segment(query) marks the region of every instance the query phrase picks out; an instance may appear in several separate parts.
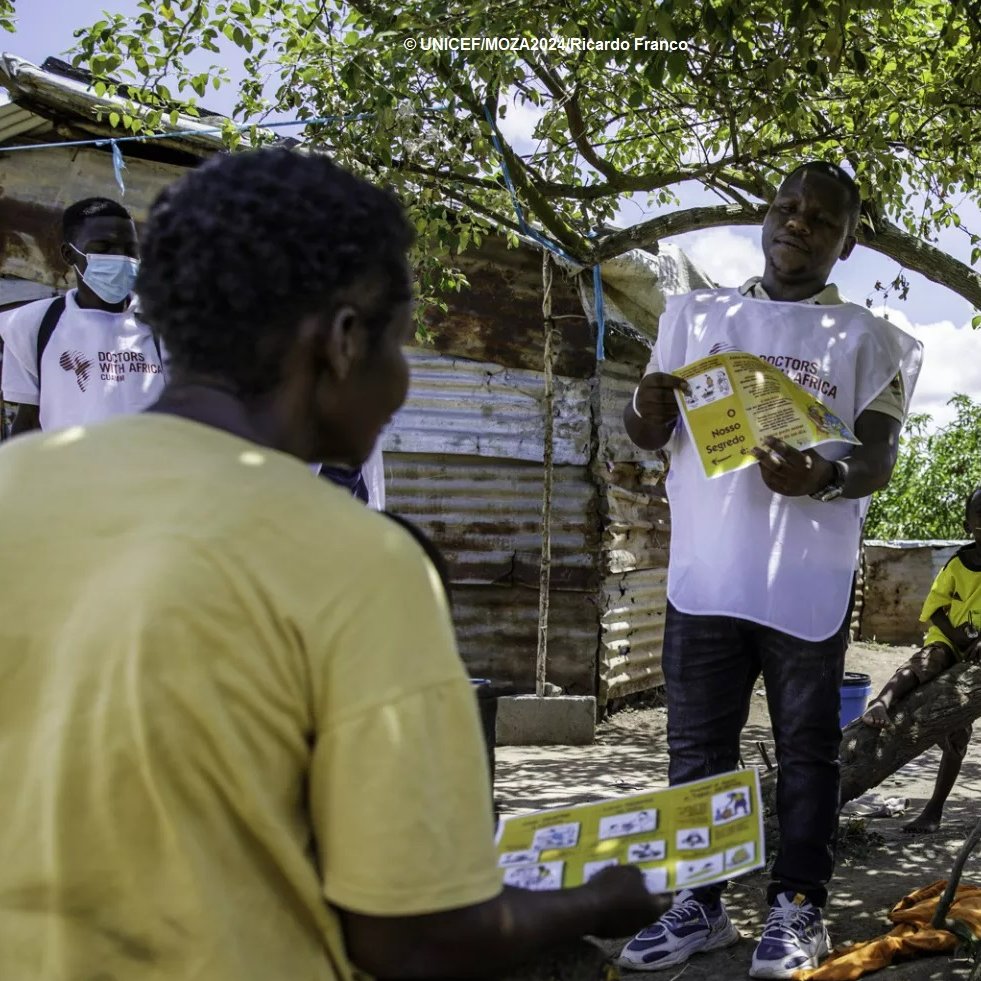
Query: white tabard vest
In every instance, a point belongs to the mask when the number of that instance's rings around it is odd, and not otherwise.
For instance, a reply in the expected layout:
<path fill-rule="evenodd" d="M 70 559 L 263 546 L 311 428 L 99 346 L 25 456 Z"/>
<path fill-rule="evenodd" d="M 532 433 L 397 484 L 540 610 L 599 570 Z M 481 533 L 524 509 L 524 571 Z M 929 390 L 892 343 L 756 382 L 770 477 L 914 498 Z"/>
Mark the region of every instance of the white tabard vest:
<path fill-rule="evenodd" d="M 680 424 L 667 447 L 672 453 L 666 485 L 671 508 L 671 541 L 667 595 L 676 608 L 686 613 L 726 615 L 757 622 L 809 641 L 825 640 L 840 628 L 847 609 L 868 500 L 841 499 L 824 504 L 805 497 L 785 497 L 768 491 L 756 466 L 707 480 L 684 428 Z M 771 362 L 852 426 L 857 416 L 900 372 L 908 405 L 920 367 L 922 347 L 914 338 L 856 304 L 818 305 L 751 299 L 734 290 L 700 291 L 669 299 L 661 321 L 655 354 L 661 371 L 671 372 L 702 357 L 726 351 L 750 353 Z M 833 460 L 849 453 L 849 444 L 829 443 L 818 448 L 821 455 Z"/>

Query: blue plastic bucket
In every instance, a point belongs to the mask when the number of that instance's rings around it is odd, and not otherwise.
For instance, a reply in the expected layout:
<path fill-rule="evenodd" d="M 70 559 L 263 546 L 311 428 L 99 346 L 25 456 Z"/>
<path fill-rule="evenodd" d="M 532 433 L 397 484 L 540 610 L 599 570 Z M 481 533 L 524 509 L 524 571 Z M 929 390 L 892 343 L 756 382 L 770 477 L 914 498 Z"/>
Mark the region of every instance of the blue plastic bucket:
<path fill-rule="evenodd" d="M 843 728 L 860 717 L 865 711 L 872 693 L 872 684 L 870 676 L 864 673 L 846 672 L 841 686 L 840 715 L 840 724 Z"/>

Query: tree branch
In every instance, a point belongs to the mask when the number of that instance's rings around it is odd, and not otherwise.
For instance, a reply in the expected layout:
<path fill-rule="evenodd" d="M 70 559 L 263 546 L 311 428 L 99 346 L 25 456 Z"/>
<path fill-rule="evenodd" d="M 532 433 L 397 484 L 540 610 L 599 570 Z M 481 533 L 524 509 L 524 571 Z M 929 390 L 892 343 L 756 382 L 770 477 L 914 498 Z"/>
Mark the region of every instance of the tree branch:
<path fill-rule="evenodd" d="M 434 183 L 428 186 L 443 190 L 450 197 L 487 220 L 489 230 L 493 231 L 495 226 L 507 228 L 519 235 L 526 234 L 515 221 L 505 218 L 477 202 L 470 196 L 456 189 L 447 190 Z"/>
<path fill-rule="evenodd" d="M 393 170 L 424 176 L 437 182 L 442 181 L 500 193 L 507 190 L 502 179 L 481 178 L 457 173 L 451 170 L 423 166 L 409 161 L 398 159 L 393 159 L 391 165 Z M 442 189 L 443 185 L 434 182 L 432 186 L 438 189 Z"/>
<path fill-rule="evenodd" d="M 932 245 L 905 232 L 897 226 L 881 219 L 876 234 L 860 228 L 859 243 L 899 262 L 906 267 L 920 273 L 930 280 L 950 289 L 968 301 L 977 309 L 981 309 L 981 276 L 968 266 Z"/>
<path fill-rule="evenodd" d="M 764 205 L 752 206 L 748 209 L 738 205 L 722 205 L 693 208 L 660 216 L 619 231 L 602 239 L 594 251 L 591 262 L 601 262 L 635 249 L 651 247 L 662 239 L 683 233 L 728 225 L 761 224 L 768 208 Z"/>
<path fill-rule="evenodd" d="M 981 667 L 968 663 L 961 663 L 946 671 L 932 682 L 915 690 L 898 705 L 891 725 L 880 731 L 856 721 L 844 729 L 841 752 L 842 772 L 841 803 L 857 798 L 879 784 L 897 770 L 934 745 L 950 732 L 973 722 L 981 712 Z"/>
<path fill-rule="evenodd" d="M 976 309 L 981 309 L 981 275 L 936 247 L 912 236 L 888 221 L 880 220 L 876 233 L 861 227 L 857 235 L 859 244 L 895 260 L 904 266 L 921 274 L 931 281 L 950 289 L 971 303 Z M 662 239 L 688 232 L 729 225 L 761 225 L 768 209 L 765 205 L 749 206 L 725 205 L 689 209 L 654 218 L 603 238 L 589 259 L 590 263 L 601 262 L 634 249 L 650 248 Z"/>
<path fill-rule="evenodd" d="M 547 198 L 566 198 L 578 200 L 591 200 L 624 194 L 651 191 L 689 180 L 699 180 L 722 172 L 734 187 L 740 187 L 760 196 L 759 189 L 766 186 L 766 182 L 738 177 L 724 169 L 737 161 L 731 156 L 695 167 L 636 174 L 623 173 L 603 183 L 588 185 L 576 185 L 552 182 L 539 182 L 537 188 Z M 798 150 L 817 142 L 838 136 L 836 132 L 826 132 L 807 137 L 785 141 L 759 153 L 757 157 L 758 162 L 770 157 L 779 157 L 792 150 Z M 744 180 L 745 184 L 736 184 L 737 179 Z"/>
<path fill-rule="evenodd" d="M 616 181 L 621 175 L 619 171 L 600 156 L 586 138 L 587 127 L 583 118 L 577 93 L 566 93 L 558 79 L 547 64 L 540 64 L 532 59 L 527 59 L 527 63 L 555 100 L 561 104 L 569 125 L 570 136 L 583 158 L 600 173 L 612 181 Z"/>

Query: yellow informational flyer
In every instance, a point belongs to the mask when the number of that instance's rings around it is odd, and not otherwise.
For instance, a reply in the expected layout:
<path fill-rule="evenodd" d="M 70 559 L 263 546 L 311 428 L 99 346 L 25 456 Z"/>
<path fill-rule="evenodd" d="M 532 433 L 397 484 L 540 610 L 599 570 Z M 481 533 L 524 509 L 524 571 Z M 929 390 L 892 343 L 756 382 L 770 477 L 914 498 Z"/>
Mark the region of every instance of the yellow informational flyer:
<path fill-rule="evenodd" d="M 658 894 L 728 879 L 762 867 L 765 861 L 759 774 L 753 767 L 665 789 L 566 808 L 546 810 L 502 819 L 497 832 L 499 863 L 505 884 L 532 890 L 550 890 L 581 885 L 606 866 L 628 864 L 641 868 L 648 890 Z"/>
<path fill-rule="evenodd" d="M 758 357 L 743 353 L 722 353 L 695 361 L 673 372 L 689 382 L 691 394 L 676 393 L 688 431 L 698 451 L 706 475 L 711 478 L 758 463 L 749 450 L 760 445 L 766 436 L 777 437 L 800 451 L 834 440 L 855 444 L 861 443 L 840 418 L 777 368 Z"/>

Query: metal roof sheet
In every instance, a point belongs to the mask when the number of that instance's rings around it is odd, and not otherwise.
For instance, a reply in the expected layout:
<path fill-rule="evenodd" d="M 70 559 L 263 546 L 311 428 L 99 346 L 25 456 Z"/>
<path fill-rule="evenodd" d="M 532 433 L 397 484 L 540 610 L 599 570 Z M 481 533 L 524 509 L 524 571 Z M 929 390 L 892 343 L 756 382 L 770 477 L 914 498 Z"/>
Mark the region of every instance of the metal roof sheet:
<path fill-rule="evenodd" d="M 107 114 L 113 110 L 121 111 L 127 107 L 127 100 L 117 97 L 97 96 L 91 84 L 48 71 L 12 54 L 0 54 L 0 86 L 6 89 L 13 103 L 32 114 L 50 130 L 52 119 L 69 121 L 79 128 L 94 135 L 125 137 L 132 134 L 110 125 Z M 174 128 L 183 131 L 181 136 L 153 141 L 156 145 L 203 157 L 225 148 L 221 136 L 207 131 L 222 123 L 222 118 L 195 116 L 181 114 Z M 19 136 L 28 135 L 32 130 L 24 130 Z"/>
<path fill-rule="evenodd" d="M 484 362 L 450 358 L 416 348 L 408 354 L 412 371 L 409 399 L 395 418 L 385 438 L 385 448 L 400 452 L 449 454 L 532 461 L 544 461 L 544 378 L 541 372 L 509 368 Z M 554 407 L 554 464 L 584 465 L 589 461 L 591 424 L 588 411 L 589 381 L 556 376 Z"/>

